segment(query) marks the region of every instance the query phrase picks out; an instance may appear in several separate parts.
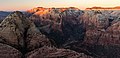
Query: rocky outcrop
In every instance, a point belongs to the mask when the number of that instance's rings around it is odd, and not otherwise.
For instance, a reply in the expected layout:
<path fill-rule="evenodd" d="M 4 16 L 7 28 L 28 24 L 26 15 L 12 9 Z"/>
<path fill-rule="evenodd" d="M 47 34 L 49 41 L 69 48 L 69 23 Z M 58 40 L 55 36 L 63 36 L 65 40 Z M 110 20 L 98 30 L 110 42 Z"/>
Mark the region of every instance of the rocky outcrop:
<path fill-rule="evenodd" d="M 35 12 L 30 18 L 34 18 L 32 19 L 38 28 L 40 28 L 39 30 L 48 37 L 54 41 L 57 45 L 59 47 L 71 49 L 78 52 L 83 52 L 87 54 L 102 58 L 103 57 L 114 58 L 116 55 L 116 58 L 119 58 L 119 52 L 116 51 L 119 50 L 119 46 L 120 40 L 119 41 L 120 36 L 119 25 L 119 18 L 120 12 L 116 10 L 88 10 L 82 11 L 78 9 L 72 9 L 70 8 L 65 10 L 61 12 L 60 9 L 58 9 L 54 8 L 56 9 L 52 9 L 49 11 L 44 13 L 43 16 L 40 12 L 39 14 Z M 113 54 L 115 53 L 111 50 L 114 50 L 116 54 Z M 39 9 L 38 11 L 40 11 Z M 118 48 L 115 48 L 116 47 Z M 107 52 L 104 52 L 105 51 Z M 109 52 L 110 51 L 112 52 Z"/>
<path fill-rule="evenodd" d="M 80 54 L 74 51 L 72 51 L 68 49 L 60 49 L 49 47 L 43 47 L 39 49 L 37 49 L 27 54 L 26 55 L 27 58 L 93 58 L 90 56 L 88 56 L 83 53 L 80 53 Z"/>
<path fill-rule="evenodd" d="M 117 19 L 118 15 L 115 15 L 114 17 L 113 12 L 115 11 L 108 11 L 110 12 L 102 11 L 89 11 L 84 14 L 85 15 L 80 16 L 80 18 L 83 22 L 84 23 L 84 27 L 86 27 L 86 34 L 84 39 L 84 43 L 83 43 L 86 47 L 87 45 L 87 50 L 91 51 L 91 53 L 101 56 L 111 58 L 115 58 L 113 57 L 118 58 L 119 58 L 119 52 L 116 50 L 119 50 L 119 47 L 120 43 L 119 45 L 120 41 L 119 43 L 120 39 L 119 41 L 120 36 L 119 33 L 120 35 L 119 28 L 119 19 Z M 114 52 L 112 51 L 114 48 Z M 116 54 L 113 53 L 115 52 Z M 118 14 L 117 12 L 116 14 Z M 105 51 L 107 52 L 104 52 Z M 110 51 L 112 52 L 109 52 Z M 101 53 L 98 53 L 99 52 Z"/>
<path fill-rule="evenodd" d="M 0 24 L 0 44 L 1 42 L 0 47 L 0 57 L 5 58 L 10 58 L 8 57 L 15 58 L 59 58 L 57 57 L 62 58 L 92 58 L 92 57 L 80 52 L 80 53 L 67 49 L 62 49 L 61 47 L 61 49 L 54 47 L 54 44 L 52 45 L 49 39 L 39 31 L 31 20 L 30 20 L 20 12 L 18 11 L 16 11 L 12 13 L 5 18 Z M 75 17 L 77 14 L 76 12 Z M 64 15 L 66 15 L 65 13 Z M 58 38 L 57 40 L 59 40 Z M 71 10 L 70 11 L 71 13 Z"/>
<path fill-rule="evenodd" d="M 26 13 L 29 15 L 25 16 L 20 12 L 17 11 L 11 14 L 5 19 L 0 23 L 0 43 L 4 44 L 6 46 L 11 46 L 19 50 L 18 53 L 21 52 L 25 58 L 91 58 L 91 56 L 95 57 L 96 58 L 120 58 L 120 16 L 120 12 L 116 10 L 87 10 L 83 11 L 76 8 L 46 8 L 39 7 L 27 11 L 30 13 Z M 4 48 L 0 48 L 1 51 Z"/>
<path fill-rule="evenodd" d="M 50 46 L 50 42 L 45 36 L 41 34 L 37 28 L 35 27 L 34 23 L 33 23 L 20 12 L 17 11 L 13 13 L 6 17 L 7 18 L 3 20 L 0 25 L 0 38 L 1 38 L 0 42 L 3 43 L 10 45 L 16 48 L 21 49 L 27 48 L 28 52 L 29 50 L 33 50 L 33 49 L 41 47 L 45 45 L 46 46 Z"/>
<path fill-rule="evenodd" d="M 0 43 L 0 58 L 22 58 L 23 57 L 21 52 L 20 52 L 16 49 L 12 47 L 5 44 Z"/>
<path fill-rule="evenodd" d="M 50 38 L 55 41 L 55 42 L 58 46 L 62 46 L 63 44 L 67 45 L 68 44 L 67 41 L 67 39 L 70 43 L 70 41 L 81 40 L 84 38 L 81 36 L 85 34 L 82 34 L 82 31 L 84 32 L 83 28 L 82 23 L 78 22 L 79 21 L 78 16 L 82 14 L 84 12 L 76 8 L 72 8 L 73 7 L 69 8 L 65 8 L 67 9 L 63 8 L 53 8 L 49 9 L 49 12 L 48 9 L 44 8 L 41 8 L 45 10 L 32 11 L 32 13 L 35 13 L 31 16 L 30 17 L 35 24 L 43 34 L 45 34 Z M 44 14 L 41 13 L 37 14 L 35 14 L 39 12 L 44 12 Z M 76 39 L 71 38 L 73 37 L 76 37 Z M 35 8 L 38 9 L 42 9 L 40 8 Z M 62 10 L 64 9 L 64 11 L 60 11 Z M 65 40 L 66 42 L 66 43 L 64 42 Z M 79 30 L 80 28 L 81 30 Z M 71 40 L 72 39 L 74 40 Z"/>
<path fill-rule="evenodd" d="M 85 42 L 86 41 L 88 41 L 88 43 L 93 44 L 97 44 L 104 45 L 108 44 L 109 46 L 110 43 L 114 43 L 110 41 L 118 41 L 117 39 L 119 38 L 119 29 L 118 31 L 119 27 L 119 19 L 115 18 L 111 16 L 111 13 L 109 14 L 102 11 L 87 11 L 89 12 L 85 12 L 81 17 L 80 15 L 80 18 L 83 22 L 84 26 L 86 30 Z M 112 23 L 115 22 L 116 21 L 116 23 Z M 114 42 L 116 43 L 118 42 Z M 114 28 L 116 29 L 113 29 Z M 117 31 L 114 31 L 115 30 Z"/>

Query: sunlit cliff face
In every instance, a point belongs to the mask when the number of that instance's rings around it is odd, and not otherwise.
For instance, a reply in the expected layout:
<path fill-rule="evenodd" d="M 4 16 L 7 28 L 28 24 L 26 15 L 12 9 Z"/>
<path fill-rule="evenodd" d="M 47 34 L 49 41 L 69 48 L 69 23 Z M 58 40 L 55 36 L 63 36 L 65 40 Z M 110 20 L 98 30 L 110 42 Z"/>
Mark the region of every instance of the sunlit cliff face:
<path fill-rule="evenodd" d="M 37 7 L 38 8 L 34 8 L 30 10 L 27 10 L 28 13 L 34 13 L 34 15 L 40 15 L 40 16 L 48 13 L 53 11 L 58 12 L 59 12 L 59 13 L 64 11 L 68 9 L 74 9 L 79 10 L 79 9 L 74 7 L 64 8 L 49 8 Z"/>

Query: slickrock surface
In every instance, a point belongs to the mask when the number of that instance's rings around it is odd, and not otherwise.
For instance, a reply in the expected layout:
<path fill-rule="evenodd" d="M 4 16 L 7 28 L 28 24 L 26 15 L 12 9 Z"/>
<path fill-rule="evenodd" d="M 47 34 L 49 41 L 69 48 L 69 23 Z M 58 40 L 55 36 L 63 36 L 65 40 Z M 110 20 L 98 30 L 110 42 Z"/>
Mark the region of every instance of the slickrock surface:
<path fill-rule="evenodd" d="M 0 58 L 22 58 L 22 53 L 20 52 L 16 49 L 8 45 L 0 43 Z"/>

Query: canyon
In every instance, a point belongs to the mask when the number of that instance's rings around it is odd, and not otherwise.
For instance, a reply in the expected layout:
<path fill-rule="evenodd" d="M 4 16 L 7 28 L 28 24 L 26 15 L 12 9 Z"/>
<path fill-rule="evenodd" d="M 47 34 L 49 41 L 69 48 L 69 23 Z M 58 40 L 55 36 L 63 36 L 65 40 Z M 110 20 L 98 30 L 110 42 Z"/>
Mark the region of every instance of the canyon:
<path fill-rule="evenodd" d="M 0 29 L 0 57 L 5 58 L 11 57 L 12 58 L 120 58 L 120 11 L 118 10 L 81 10 L 77 8 L 73 7 L 65 8 L 48 8 L 38 7 L 25 11 L 27 12 L 22 12 L 16 11 L 9 14 L 10 15 L 2 16 L 6 19 L 1 18 Z"/>

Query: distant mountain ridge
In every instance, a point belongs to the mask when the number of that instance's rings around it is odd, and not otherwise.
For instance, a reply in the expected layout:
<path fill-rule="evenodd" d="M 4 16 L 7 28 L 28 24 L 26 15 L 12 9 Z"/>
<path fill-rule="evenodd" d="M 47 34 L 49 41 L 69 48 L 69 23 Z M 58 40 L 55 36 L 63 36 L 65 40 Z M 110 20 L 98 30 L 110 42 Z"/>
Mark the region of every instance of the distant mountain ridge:
<path fill-rule="evenodd" d="M 0 22 L 7 16 L 11 13 L 10 12 L 4 11 L 0 11 Z"/>
<path fill-rule="evenodd" d="M 55 7 L 51 8 L 47 8 L 41 7 L 37 7 L 29 10 L 27 10 L 27 12 L 32 13 L 34 13 L 40 11 L 41 13 L 45 11 L 50 11 L 54 9 L 59 9 L 61 12 L 66 10 L 69 9 L 74 9 L 79 10 L 79 9 L 75 7 L 71 7 L 61 8 L 53 8 Z"/>
<path fill-rule="evenodd" d="M 95 6 L 93 7 L 84 9 L 87 10 L 120 10 L 120 6 L 112 7 L 99 7 Z"/>

